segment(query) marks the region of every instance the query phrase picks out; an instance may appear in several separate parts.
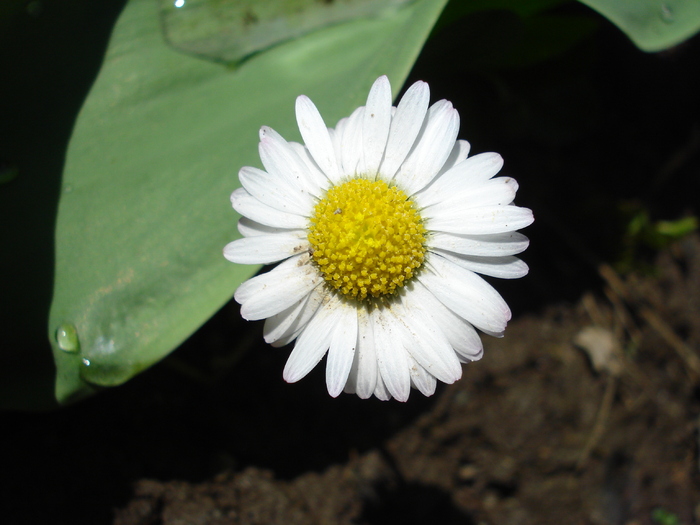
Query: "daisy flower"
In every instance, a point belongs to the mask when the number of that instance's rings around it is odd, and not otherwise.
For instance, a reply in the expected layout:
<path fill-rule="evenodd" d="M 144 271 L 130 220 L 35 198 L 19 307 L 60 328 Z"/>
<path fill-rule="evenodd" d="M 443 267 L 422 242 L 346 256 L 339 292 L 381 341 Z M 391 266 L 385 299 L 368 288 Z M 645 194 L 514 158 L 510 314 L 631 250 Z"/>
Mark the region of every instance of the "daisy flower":
<path fill-rule="evenodd" d="M 500 295 L 479 274 L 502 278 L 520 278 L 529 268 L 514 255 L 526 249 L 529 239 L 515 231 L 534 222 L 531 210 L 512 205 L 518 185 L 511 177 L 495 177 L 504 163 L 498 153 L 485 153 L 468 157 L 469 143 L 457 139 L 460 117 L 449 101 L 441 100 L 429 107 L 429 85 L 419 80 L 408 89 L 396 107 L 392 107 L 391 87 L 386 75 L 375 80 L 364 105 L 329 129 L 312 101 L 304 95 L 296 99 L 296 119 L 305 145 L 289 142 L 269 127 L 260 128 L 259 154 L 266 171 L 246 166 L 238 172 L 242 187 L 231 194 L 232 207 L 242 215 L 237 227 L 243 237 L 224 247 L 224 257 L 238 264 L 267 264 L 282 261 L 274 269 L 244 282 L 234 294 L 245 320 L 264 320 L 264 339 L 275 347 L 296 341 L 282 374 L 286 382 L 296 382 L 310 372 L 326 355 L 326 381 L 329 394 L 336 398 L 343 390 L 367 398 L 407 400 L 412 386 L 427 396 L 434 394 L 437 380 L 450 384 L 461 378 L 461 364 L 480 359 L 484 349 L 475 328 L 494 336 L 501 336 L 512 313 Z"/>

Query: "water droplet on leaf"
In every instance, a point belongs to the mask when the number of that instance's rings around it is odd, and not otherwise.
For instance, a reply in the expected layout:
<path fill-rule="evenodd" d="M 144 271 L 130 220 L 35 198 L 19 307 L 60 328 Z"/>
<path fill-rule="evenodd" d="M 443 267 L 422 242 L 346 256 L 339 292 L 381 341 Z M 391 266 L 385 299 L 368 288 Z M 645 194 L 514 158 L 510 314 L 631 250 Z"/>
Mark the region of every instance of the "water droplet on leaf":
<path fill-rule="evenodd" d="M 55 336 L 58 347 L 62 350 L 69 353 L 77 353 L 80 348 L 79 340 L 76 328 L 71 324 L 63 324 L 57 328 Z"/>
<path fill-rule="evenodd" d="M 117 386 L 125 382 L 137 373 L 137 368 L 125 354 L 113 338 L 100 335 L 90 344 L 84 343 L 81 351 L 82 357 L 82 364 L 80 368 L 80 375 L 83 380 L 92 384 L 104 387 L 109 386 Z"/>

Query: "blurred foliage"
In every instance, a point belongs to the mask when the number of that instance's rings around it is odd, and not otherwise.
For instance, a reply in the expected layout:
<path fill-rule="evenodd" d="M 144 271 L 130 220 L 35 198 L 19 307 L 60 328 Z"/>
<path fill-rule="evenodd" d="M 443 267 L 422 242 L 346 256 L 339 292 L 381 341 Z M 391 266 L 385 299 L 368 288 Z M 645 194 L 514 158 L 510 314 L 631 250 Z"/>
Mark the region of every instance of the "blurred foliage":
<path fill-rule="evenodd" d="M 656 508 L 652 513 L 652 520 L 659 525 L 680 525 L 681 523 L 680 519 L 673 513 L 663 508 Z"/>
<path fill-rule="evenodd" d="M 652 262 L 645 255 L 649 253 L 653 254 L 667 247 L 673 242 L 690 234 L 698 229 L 698 218 L 694 216 L 688 216 L 675 220 L 652 220 L 650 212 L 642 204 L 635 202 L 623 202 L 620 206 L 621 214 L 626 225 L 620 244 L 621 250 L 619 257 L 614 263 L 616 270 L 621 273 L 627 273 L 634 270 L 653 271 Z"/>

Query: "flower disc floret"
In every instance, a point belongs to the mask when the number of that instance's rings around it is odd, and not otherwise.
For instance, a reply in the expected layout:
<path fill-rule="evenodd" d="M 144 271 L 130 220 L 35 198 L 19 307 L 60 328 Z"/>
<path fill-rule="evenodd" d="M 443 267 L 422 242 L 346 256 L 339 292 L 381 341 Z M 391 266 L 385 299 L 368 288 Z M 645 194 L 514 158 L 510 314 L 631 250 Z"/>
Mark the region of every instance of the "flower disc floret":
<path fill-rule="evenodd" d="M 425 254 L 426 231 L 415 205 L 402 190 L 383 181 L 356 178 L 330 188 L 324 198 L 316 204 L 310 223 L 308 239 L 311 245 L 313 258 L 329 286 L 348 298 L 364 300 L 393 294 L 414 276 L 423 263 Z"/>

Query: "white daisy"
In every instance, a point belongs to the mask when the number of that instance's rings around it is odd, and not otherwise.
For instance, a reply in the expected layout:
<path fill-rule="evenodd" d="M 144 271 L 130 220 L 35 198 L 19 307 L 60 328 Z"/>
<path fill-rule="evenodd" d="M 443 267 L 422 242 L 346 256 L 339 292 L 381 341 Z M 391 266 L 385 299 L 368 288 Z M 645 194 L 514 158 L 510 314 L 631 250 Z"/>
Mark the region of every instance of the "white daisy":
<path fill-rule="evenodd" d="M 285 381 L 296 382 L 310 372 L 327 353 L 326 378 L 328 391 L 333 398 L 344 391 L 368 398 L 407 400 L 412 386 L 428 396 L 434 393 L 437 380 L 450 384 L 461 378 L 461 363 L 480 359 L 484 349 L 475 328 L 493 336 L 501 336 L 512 313 L 502 298 L 479 274 L 503 278 L 520 278 L 529 271 L 525 263 L 513 256 L 527 248 L 529 239 L 515 231 L 534 222 L 531 210 L 512 205 L 518 185 L 511 177 L 495 177 L 504 163 L 498 153 L 486 153 L 468 157 L 469 143 L 457 139 L 460 118 L 450 102 L 442 100 L 429 107 L 429 88 L 425 82 L 415 82 L 394 108 L 389 81 L 384 75 L 374 82 L 365 105 L 328 129 L 316 107 L 306 95 L 296 98 L 296 119 L 305 145 L 288 141 L 267 126 L 260 130 L 259 154 L 266 171 L 246 166 L 238 172 L 242 187 L 231 194 L 232 207 L 243 216 L 237 225 L 243 237 L 225 246 L 224 257 L 239 264 L 266 264 L 282 261 L 277 267 L 242 284 L 234 294 L 245 320 L 265 319 L 264 338 L 275 347 L 296 341 L 283 373 Z"/>

